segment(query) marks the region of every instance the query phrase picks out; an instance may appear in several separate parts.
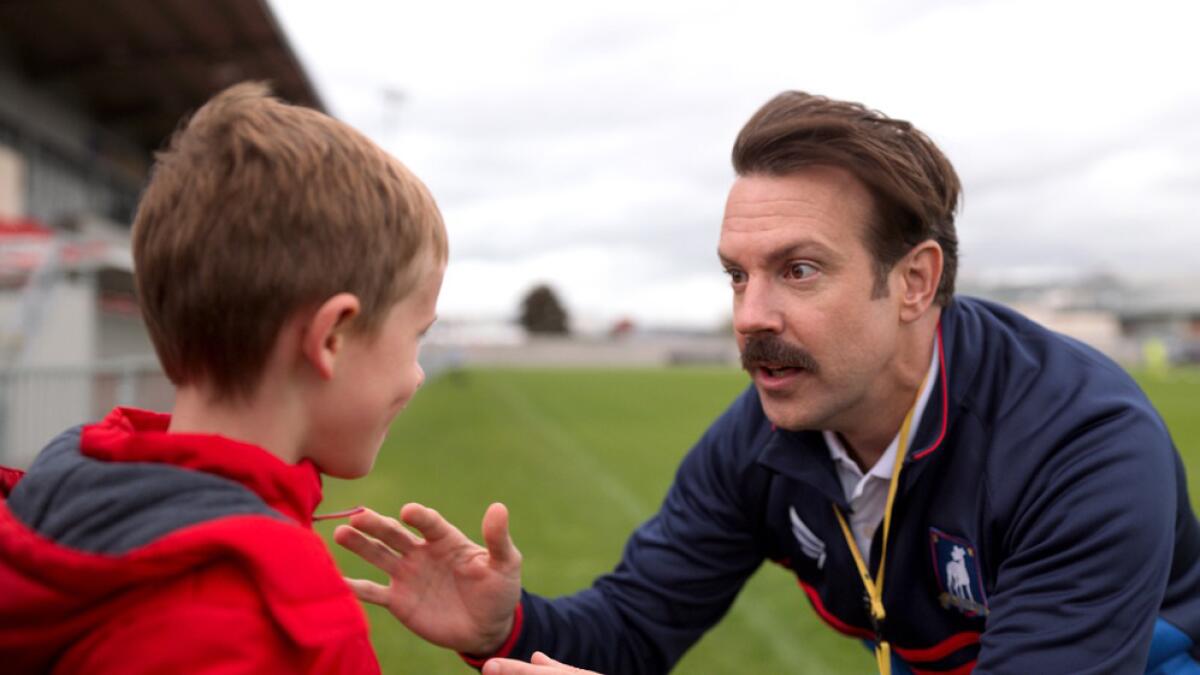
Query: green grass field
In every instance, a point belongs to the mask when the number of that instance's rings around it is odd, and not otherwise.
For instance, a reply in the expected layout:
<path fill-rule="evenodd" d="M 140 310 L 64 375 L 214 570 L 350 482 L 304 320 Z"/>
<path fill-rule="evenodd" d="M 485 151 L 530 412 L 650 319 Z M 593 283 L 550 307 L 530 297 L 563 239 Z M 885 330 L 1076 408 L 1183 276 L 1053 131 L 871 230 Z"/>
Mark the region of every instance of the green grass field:
<path fill-rule="evenodd" d="M 525 557 L 523 580 L 530 591 L 553 596 L 581 589 L 614 564 L 630 531 L 655 511 L 683 454 L 748 381 L 742 372 L 722 369 L 666 369 L 662 370 L 475 370 L 441 376 L 429 384 L 395 425 L 371 476 L 356 482 L 327 481 L 323 512 L 363 503 L 391 515 L 406 501 L 419 501 L 438 509 L 478 542 L 482 512 L 492 501 L 503 501 L 510 507 L 514 539 Z M 874 659 L 854 641 L 836 634 L 819 621 L 790 573 L 768 564 L 752 579 L 725 620 L 692 649 L 677 668 L 677 673 L 871 673 Z M 1168 422 L 1189 467 L 1191 495 L 1200 494 L 1200 370 L 1139 379 Z M 416 640 L 385 611 L 370 607 L 372 637 L 385 673 L 433 674 L 470 672 L 453 654 Z M 381 579 L 377 573 L 330 543 L 346 575 Z M 335 525 L 320 524 L 319 530 L 328 537 Z"/>

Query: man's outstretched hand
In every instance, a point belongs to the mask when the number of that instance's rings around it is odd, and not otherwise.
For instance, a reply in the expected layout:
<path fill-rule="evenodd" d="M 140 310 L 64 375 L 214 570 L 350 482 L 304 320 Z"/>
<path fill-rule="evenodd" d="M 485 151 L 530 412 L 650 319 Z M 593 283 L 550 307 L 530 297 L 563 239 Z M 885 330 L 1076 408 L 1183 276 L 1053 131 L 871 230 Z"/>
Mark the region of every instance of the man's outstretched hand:
<path fill-rule="evenodd" d="M 491 659 L 483 666 L 482 675 L 599 675 L 591 671 L 587 671 L 566 665 L 558 662 L 541 652 L 535 652 L 529 663 L 508 659 Z"/>
<path fill-rule="evenodd" d="M 484 515 L 482 529 L 486 548 L 474 543 L 435 510 L 410 502 L 401 509 L 400 519 L 422 534 L 418 537 L 393 518 L 385 517 L 368 509 L 351 517 L 350 524 L 337 527 L 334 540 L 387 574 L 391 582 L 386 586 L 366 580 L 346 579 L 358 599 L 387 608 L 406 627 L 429 642 L 464 653 L 484 656 L 495 652 L 509 635 L 520 596 L 521 556 L 509 536 L 507 509 L 500 503 L 491 504 Z"/>

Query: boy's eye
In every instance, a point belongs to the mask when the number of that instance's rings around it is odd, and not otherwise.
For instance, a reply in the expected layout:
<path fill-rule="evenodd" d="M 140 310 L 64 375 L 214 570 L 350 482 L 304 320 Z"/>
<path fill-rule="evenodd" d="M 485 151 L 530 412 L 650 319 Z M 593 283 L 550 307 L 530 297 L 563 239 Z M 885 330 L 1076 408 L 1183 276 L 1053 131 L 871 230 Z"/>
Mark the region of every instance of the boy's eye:
<path fill-rule="evenodd" d="M 788 263 L 786 270 L 786 277 L 796 279 L 805 279 L 814 275 L 818 272 L 817 268 L 813 264 L 805 262 L 797 261 Z"/>

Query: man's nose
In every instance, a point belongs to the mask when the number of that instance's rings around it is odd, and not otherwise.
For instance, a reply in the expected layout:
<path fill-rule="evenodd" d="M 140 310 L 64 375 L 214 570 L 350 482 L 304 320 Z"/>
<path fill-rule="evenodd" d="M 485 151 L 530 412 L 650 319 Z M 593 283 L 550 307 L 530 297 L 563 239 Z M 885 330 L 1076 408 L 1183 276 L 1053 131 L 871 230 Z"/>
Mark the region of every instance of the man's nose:
<path fill-rule="evenodd" d="M 745 335 L 764 332 L 779 333 L 783 328 L 783 316 L 778 300 L 769 283 L 764 280 L 751 278 L 747 282 L 741 293 L 735 295 L 734 308 L 734 328 L 736 332 Z"/>

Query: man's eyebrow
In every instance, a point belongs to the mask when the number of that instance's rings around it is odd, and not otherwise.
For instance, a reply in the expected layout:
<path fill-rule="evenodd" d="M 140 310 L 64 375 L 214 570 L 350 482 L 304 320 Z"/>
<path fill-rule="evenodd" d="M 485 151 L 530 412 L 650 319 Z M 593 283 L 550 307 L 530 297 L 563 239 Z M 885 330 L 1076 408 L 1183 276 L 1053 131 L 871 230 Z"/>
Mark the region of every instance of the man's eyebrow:
<path fill-rule="evenodd" d="M 834 249 L 818 241 L 811 239 L 806 239 L 801 241 L 788 243 L 769 252 L 765 257 L 768 263 L 773 263 L 803 254 L 817 254 L 830 259 L 839 259 L 840 257 Z M 737 265 L 733 260 L 719 249 L 717 252 L 720 262 L 725 265 Z"/>

